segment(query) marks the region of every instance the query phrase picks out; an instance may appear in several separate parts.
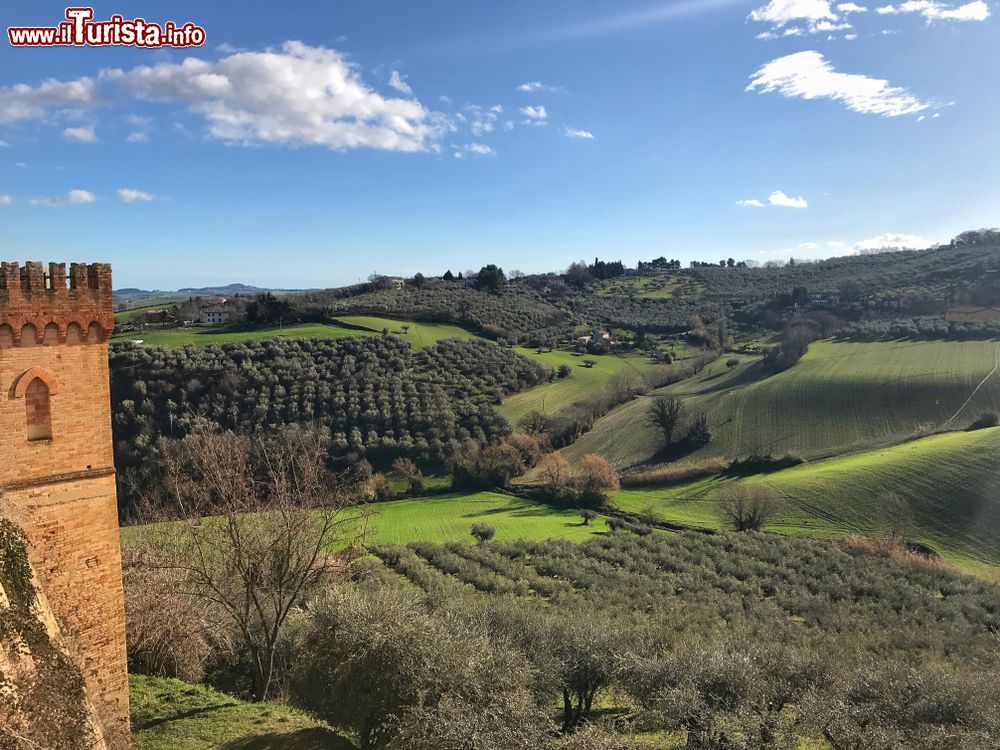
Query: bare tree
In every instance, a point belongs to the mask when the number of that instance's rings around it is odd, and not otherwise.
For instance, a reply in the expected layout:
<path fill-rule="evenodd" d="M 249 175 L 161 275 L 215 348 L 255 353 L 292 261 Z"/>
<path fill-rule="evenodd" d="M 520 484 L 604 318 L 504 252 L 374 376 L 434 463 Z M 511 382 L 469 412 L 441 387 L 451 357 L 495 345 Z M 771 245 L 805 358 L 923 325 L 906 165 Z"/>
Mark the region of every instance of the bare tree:
<path fill-rule="evenodd" d="M 346 568 L 346 556 L 330 554 L 332 547 L 359 541 L 364 529 L 364 519 L 340 513 L 349 498 L 325 467 L 326 446 L 316 433 L 301 429 L 289 429 L 273 440 L 253 438 L 226 432 L 198 432 L 178 442 L 164 458 L 164 483 L 184 521 L 163 526 L 150 545 L 148 564 L 175 572 L 181 591 L 212 606 L 230 620 L 250 657 L 254 699 L 265 700 L 270 693 L 275 671 L 278 644 L 293 608 L 318 592 L 324 583 Z"/>
<path fill-rule="evenodd" d="M 897 544 L 902 544 L 910 533 L 914 523 L 913 511 L 907 499 L 895 492 L 887 492 L 878 499 L 878 510 L 882 528 L 887 536 L 890 543 Z"/>
<path fill-rule="evenodd" d="M 565 489 L 570 482 L 571 474 L 570 466 L 565 458 L 560 453 L 552 453 L 541 460 L 539 476 L 541 480 L 551 492 L 555 494 Z"/>
<path fill-rule="evenodd" d="M 779 507 L 777 499 L 767 490 L 761 487 L 738 485 L 725 491 L 722 496 L 721 503 L 721 510 L 723 519 L 728 526 L 737 531 L 759 531 L 777 514 Z"/>
<path fill-rule="evenodd" d="M 650 425 L 656 427 L 661 431 L 666 446 L 670 447 L 673 443 L 674 433 L 681 420 L 683 413 L 683 405 L 679 398 L 672 397 L 654 399 L 648 411 L 648 421 Z"/>

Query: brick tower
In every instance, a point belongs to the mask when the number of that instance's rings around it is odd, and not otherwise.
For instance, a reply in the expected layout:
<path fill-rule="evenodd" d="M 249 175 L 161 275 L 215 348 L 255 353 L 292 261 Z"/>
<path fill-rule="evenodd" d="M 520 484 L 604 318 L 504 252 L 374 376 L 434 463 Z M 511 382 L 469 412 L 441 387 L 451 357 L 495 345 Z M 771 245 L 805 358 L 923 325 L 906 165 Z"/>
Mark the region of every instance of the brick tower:
<path fill-rule="evenodd" d="M 59 625 L 63 643 L 85 678 L 86 690 L 111 747 L 128 746 L 128 690 L 120 546 L 112 447 L 107 340 L 114 328 L 111 269 L 107 264 L 71 264 L 68 283 L 65 264 L 28 262 L 22 270 L 17 263 L 0 263 L 0 490 L 3 496 L 0 511 L 24 529 L 30 543 L 30 560 Z"/>

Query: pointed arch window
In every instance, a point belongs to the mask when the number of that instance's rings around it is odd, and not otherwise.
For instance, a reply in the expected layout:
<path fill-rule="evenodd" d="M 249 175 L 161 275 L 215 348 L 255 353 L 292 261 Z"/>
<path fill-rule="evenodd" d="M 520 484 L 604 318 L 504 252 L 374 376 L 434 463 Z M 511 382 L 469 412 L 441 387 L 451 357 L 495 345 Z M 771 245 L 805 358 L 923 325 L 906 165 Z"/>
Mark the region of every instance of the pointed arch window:
<path fill-rule="evenodd" d="M 47 384 L 40 377 L 34 377 L 28 385 L 25 391 L 25 398 L 27 437 L 28 441 L 52 440 L 52 432 L 50 390 Z"/>
<path fill-rule="evenodd" d="M 25 402 L 25 412 L 26 436 L 28 441 L 46 441 L 53 438 L 51 397 L 59 393 L 59 385 L 52 374 L 43 368 L 33 367 L 18 378 L 13 390 L 13 398 L 23 398 Z"/>

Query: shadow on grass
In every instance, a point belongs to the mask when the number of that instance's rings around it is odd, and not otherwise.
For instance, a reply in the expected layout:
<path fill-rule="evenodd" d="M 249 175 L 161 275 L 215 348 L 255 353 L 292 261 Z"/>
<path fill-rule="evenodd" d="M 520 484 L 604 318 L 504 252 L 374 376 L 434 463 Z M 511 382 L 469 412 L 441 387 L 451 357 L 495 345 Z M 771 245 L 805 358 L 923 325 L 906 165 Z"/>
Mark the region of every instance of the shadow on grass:
<path fill-rule="evenodd" d="M 521 517 L 530 516 L 547 516 L 552 514 L 553 508 L 544 504 L 529 502 L 524 502 L 514 505 L 500 506 L 485 510 L 476 510 L 462 515 L 463 518 L 473 518 L 490 516 L 495 515 L 508 515 Z"/>
<path fill-rule="evenodd" d="M 222 746 L 223 750 L 356 750 L 356 746 L 345 738 L 328 729 L 316 727 L 287 732 L 273 732 L 230 742 Z"/>
<path fill-rule="evenodd" d="M 222 710 L 233 708 L 240 704 L 234 703 L 220 703 L 215 705 L 199 707 L 165 716 L 161 716 L 141 722 L 135 723 L 134 729 L 141 730 L 147 730 L 173 722 L 187 719 Z"/>

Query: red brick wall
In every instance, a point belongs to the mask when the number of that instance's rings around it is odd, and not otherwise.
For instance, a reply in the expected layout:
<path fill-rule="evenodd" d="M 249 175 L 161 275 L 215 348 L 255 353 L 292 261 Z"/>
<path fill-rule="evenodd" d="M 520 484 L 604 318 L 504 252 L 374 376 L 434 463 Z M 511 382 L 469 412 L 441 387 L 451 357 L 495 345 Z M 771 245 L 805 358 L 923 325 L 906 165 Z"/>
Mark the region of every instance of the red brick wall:
<path fill-rule="evenodd" d="M 4 496 L 1 512 L 23 528 L 29 540 L 31 560 L 60 627 L 68 651 L 83 672 L 89 696 L 113 747 L 128 747 L 128 695 L 124 611 L 111 430 L 107 337 L 113 329 L 110 266 L 72 264 L 68 286 L 63 265 L 51 263 L 47 275 L 40 264 L 19 265 L 4 263 L 0 265 L 0 488 Z M 97 343 L 85 343 L 88 330 L 95 321 L 103 332 Z M 51 438 L 41 436 L 47 417 Z M 22 341 L 22 331 L 34 338 Z"/>

